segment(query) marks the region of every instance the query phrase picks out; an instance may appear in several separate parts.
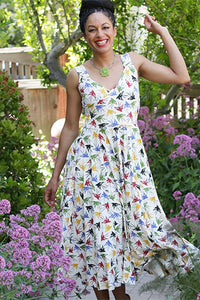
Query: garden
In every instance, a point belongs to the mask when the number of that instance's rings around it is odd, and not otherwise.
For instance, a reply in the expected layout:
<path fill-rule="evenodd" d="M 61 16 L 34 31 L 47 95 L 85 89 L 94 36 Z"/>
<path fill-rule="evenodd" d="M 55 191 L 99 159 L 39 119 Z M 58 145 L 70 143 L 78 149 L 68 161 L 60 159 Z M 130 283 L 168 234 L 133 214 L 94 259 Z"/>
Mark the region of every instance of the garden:
<path fill-rule="evenodd" d="M 33 124 L 29 117 L 29 110 L 23 103 L 23 97 L 16 84 L 7 73 L 0 72 L 0 299 L 6 300 L 23 299 L 58 299 L 62 295 L 69 300 L 77 283 L 67 275 L 72 262 L 60 246 L 62 231 L 59 207 L 62 191 L 63 176 L 60 177 L 60 184 L 57 194 L 58 204 L 55 209 L 51 209 L 44 203 L 44 189 L 51 176 L 58 147 L 58 138 L 52 137 L 49 142 L 44 135 L 37 139 L 32 132 Z M 183 86 L 181 92 L 186 104 L 181 109 L 188 112 L 187 118 L 182 114 L 178 117 L 169 113 L 170 103 L 179 96 L 181 87 L 177 85 L 172 86 L 154 83 L 141 79 L 140 84 L 141 104 L 138 123 L 147 154 L 160 201 L 167 216 L 179 234 L 200 249 L 200 120 L 199 105 L 195 109 L 185 91 L 188 87 Z M 65 87 L 67 72 L 73 67 L 91 57 L 91 53 L 78 29 L 78 6 L 81 0 L 38 1 L 6 0 L 0 8 L 0 47 L 23 47 L 28 46 L 33 49 L 32 56 L 40 65 L 37 70 L 37 78 L 50 87 L 53 82 Z M 118 32 L 114 44 L 116 53 L 125 53 L 131 50 L 139 52 L 149 59 L 165 65 L 169 65 L 168 57 L 159 38 L 150 33 L 144 34 L 141 18 L 144 8 L 162 24 L 169 28 L 186 62 L 190 75 L 192 84 L 199 84 L 200 56 L 199 49 L 200 7 L 194 0 L 156 1 L 115 0 Z M 180 274 L 175 278 L 158 279 L 142 287 L 142 291 L 157 289 L 167 292 L 168 300 L 175 300 L 172 295 L 177 291 L 181 300 L 200 300 L 200 263 L 192 257 L 194 268 L 185 274 Z M 67 64 L 61 69 L 59 58 L 65 53 L 68 58 Z M 196 98 L 199 104 L 200 96 Z M 160 95 L 165 95 L 164 100 Z"/>
<path fill-rule="evenodd" d="M 71 259 L 65 256 L 60 246 L 62 235 L 61 222 L 59 212 L 59 202 L 57 209 L 50 210 L 44 202 L 43 198 L 44 188 L 51 175 L 58 145 L 58 139 L 53 137 L 49 143 L 44 137 L 37 139 L 32 135 L 31 122 L 28 118 L 28 109 L 23 103 L 23 97 L 12 79 L 2 72 L 0 76 L 0 142 L 1 146 L 0 155 L 0 244 L 0 289 L 1 299 L 54 299 L 62 292 L 67 300 L 77 283 L 72 279 L 68 278 L 67 273 L 71 263 Z M 149 159 L 152 172 L 161 203 L 168 217 L 180 235 L 199 248 L 200 242 L 200 215 L 199 172 L 200 157 L 199 110 L 189 119 L 179 119 L 175 121 L 173 117 L 169 115 L 153 117 L 149 111 L 149 107 L 141 106 L 138 123 L 142 137 Z M 199 280 L 200 266 L 199 262 L 194 262 L 194 269 L 185 274 L 180 274 L 173 283 L 174 289 L 180 291 L 181 299 L 195 300 L 200 298 L 200 285 Z M 61 200 L 62 184 L 62 176 L 57 196 Z M 190 109 L 190 104 L 187 100 L 185 109 Z M 164 282 L 165 288 L 168 282 Z M 153 284 L 149 288 L 155 288 Z"/>

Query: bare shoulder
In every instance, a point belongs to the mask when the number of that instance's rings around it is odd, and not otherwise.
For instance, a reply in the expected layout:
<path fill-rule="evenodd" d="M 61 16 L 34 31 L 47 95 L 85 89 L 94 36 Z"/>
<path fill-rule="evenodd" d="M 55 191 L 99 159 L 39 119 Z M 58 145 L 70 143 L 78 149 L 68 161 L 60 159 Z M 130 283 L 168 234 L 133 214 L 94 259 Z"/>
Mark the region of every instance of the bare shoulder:
<path fill-rule="evenodd" d="M 74 88 L 78 87 L 79 76 L 75 68 L 71 70 L 68 73 L 66 83 L 66 87 L 69 88 L 73 88 L 74 86 Z"/>
<path fill-rule="evenodd" d="M 145 61 L 147 59 L 144 56 L 132 51 L 133 52 L 129 52 L 129 55 L 133 64 L 136 68 L 139 73 L 140 68 Z"/>

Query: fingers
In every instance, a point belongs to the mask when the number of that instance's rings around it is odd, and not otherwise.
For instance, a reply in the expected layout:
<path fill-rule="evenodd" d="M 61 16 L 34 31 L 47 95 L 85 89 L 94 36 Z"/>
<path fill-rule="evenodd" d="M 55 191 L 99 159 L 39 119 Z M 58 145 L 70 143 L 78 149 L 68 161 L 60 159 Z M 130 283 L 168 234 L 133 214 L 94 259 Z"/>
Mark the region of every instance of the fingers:
<path fill-rule="evenodd" d="M 51 207 L 55 207 L 57 203 L 56 196 L 56 192 L 54 192 L 51 190 L 46 189 L 44 195 L 44 197 L 45 203 Z"/>
<path fill-rule="evenodd" d="M 145 16 L 144 23 L 147 30 L 152 32 L 160 34 L 159 33 L 162 26 L 158 23 L 156 18 L 147 14 Z"/>

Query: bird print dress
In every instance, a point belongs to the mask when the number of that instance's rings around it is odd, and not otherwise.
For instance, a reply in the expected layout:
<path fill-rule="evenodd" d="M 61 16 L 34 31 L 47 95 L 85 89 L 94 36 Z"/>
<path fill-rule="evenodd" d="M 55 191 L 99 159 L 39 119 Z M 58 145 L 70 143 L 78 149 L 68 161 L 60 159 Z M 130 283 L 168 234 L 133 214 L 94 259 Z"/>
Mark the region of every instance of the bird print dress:
<path fill-rule="evenodd" d="M 140 103 L 137 71 L 131 61 L 128 53 L 121 56 L 123 67 L 123 72 L 117 85 L 112 90 L 107 90 L 101 85 L 92 80 L 83 65 L 76 67 L 79 78 L 79 90 L 82 100 L 82 105 L 85 116 L 85 124 L 82 130 L 71 146 L 68 152 L 64 180 L 63 198 L 61 204 L 63 231 L 63 239 L 62 246 L 68 256 L 72 257 L 72 264 L 69 271 L 69 276 L 77 281 L 78 288 L 92 286 L 101 289 L 107 289 L 112 290 L 124 283 L 130 283 L 134 284 L 142 270 L 146 270 L 158 276 L 172 275 L 181 270 L 188 270 L 191 263 L 189 253 L 196 252 L 195 247 L 179 236 L 167 219 L 159 201 L 137 123 L 137 117 Z"/>

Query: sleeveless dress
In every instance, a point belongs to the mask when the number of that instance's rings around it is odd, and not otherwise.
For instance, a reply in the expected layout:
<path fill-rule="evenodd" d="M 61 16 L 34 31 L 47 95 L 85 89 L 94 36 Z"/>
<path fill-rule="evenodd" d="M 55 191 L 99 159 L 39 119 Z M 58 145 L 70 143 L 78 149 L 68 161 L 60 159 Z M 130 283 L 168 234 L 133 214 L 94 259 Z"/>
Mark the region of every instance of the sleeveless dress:
<path fill-rule="evenodd" d="M 65 251 L 72 259 L 72 264 L 68 275 L 75 279 L 79 288 L 89 285 L 102 289 L 112 290 L 124 283 L 135 283 L 140 272 L 146 270 L 158 276 L 175 275 L 180 269 L 186 272 L 191 265 L 189 253 L 198 252 L 195 247 L 179 236 L 167 219 L 159 201 L 137 123 L 137 117 L 140 103 L 137 71 L 131 61 L 129 54 L 123 54 L 121 58 L 123 66 L 123 72 L 118 83 L 113 89 L 109 90 L 92 80 L 83 65 L 76 67 L 79 77 L 79 91 L 81 95 L 85 118 L 85 124 L 82 130 L 71 146 L 68 152 L 65 171 L 63 197 L 61 205 L 63 229 L 63 239 L 62 246 Z"/>

